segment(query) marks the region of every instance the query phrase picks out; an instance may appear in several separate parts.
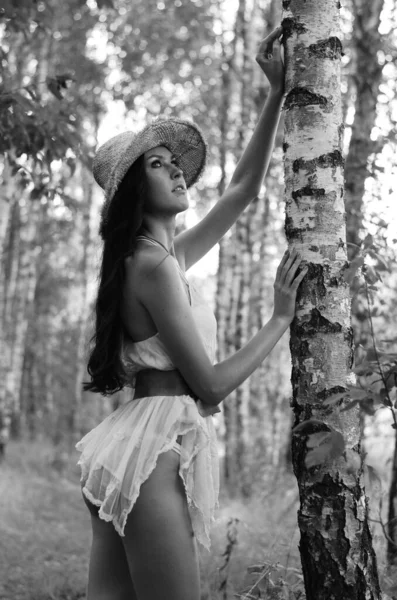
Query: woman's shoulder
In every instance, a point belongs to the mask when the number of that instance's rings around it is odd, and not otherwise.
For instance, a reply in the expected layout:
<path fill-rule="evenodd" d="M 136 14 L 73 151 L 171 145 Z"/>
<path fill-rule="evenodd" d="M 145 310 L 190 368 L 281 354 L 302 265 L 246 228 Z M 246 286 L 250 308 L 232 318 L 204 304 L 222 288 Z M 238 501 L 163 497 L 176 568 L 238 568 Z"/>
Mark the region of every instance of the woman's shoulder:
<path fill-rule="evenodd" d="M 146 241 L 139 241 L 133 254 L 130 255 L 125 258 L 125 264 L 127 279 L 139 280 L 158 270 L 161 265 L 172 264 L 172 257 L 167 251 L 160 246 L 156 246 L 145 242 Z M 166 271 L 171 267 L 165 267 Z M 166 260 L 170 257 L 170 261 Z"/>

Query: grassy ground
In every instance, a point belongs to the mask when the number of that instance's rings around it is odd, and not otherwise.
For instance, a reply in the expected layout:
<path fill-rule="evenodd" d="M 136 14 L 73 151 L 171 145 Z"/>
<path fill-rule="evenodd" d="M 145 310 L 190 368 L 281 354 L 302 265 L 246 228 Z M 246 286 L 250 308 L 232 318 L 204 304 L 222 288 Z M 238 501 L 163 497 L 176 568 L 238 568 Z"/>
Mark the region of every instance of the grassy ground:
<path fill-rule="evenodd" d="M 74 466 L 78 456 L 58 458 L 53 467 L 53 449 L 44 443 L 13 442 L 9 445 L 7 459 L 0 468 L 0 600 L 84 600 L 91 532 L 89 515 L 81 499 L 78 470 Z M 298 548 L 299 537 L 296 522 L 298 503 L 296 485 L 292 476 L 284 475 L 269 482 L 268 491 L 254 501 L 245 504 L 222 497 L 219 518 L 213 529 L 211 554 L 203 553 L 201 557 L 202 585 L 202 600 L 230 600 L 249 590 L 253 583 L 263 576 L 262 585 L 267 594 L 260 597 L 289 600 L 303 598 Z M 375 540 L 378 556 L 383 561 L 385 540 L 379 534 Z M 259 564 L 257 571 L 249 575 L 246 568 Z M 67 465 L 60 474 L 61 467 Z"/>

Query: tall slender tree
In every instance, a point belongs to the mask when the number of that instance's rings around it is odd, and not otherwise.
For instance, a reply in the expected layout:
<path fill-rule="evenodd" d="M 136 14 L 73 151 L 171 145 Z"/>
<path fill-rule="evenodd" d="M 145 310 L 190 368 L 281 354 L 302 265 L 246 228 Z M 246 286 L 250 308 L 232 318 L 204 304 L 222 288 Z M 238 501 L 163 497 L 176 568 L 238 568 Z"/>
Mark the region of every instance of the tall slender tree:
<path fill-rule="evenodd" d="M 348 152 L 346 157 L 345 176 L 345 200 L 347 219 L 347 241 L 352 245 L 348 245 L 348 254 L 349 260 L 353 260 L 359 249 L 363 232 L 363 203 L 366 180 L 369 174 L 369 158 L 381 149 L 379 142 L 371 137 L 371 133 L 375 124 L 377 113 L 377 102 L 384 64 L 380 64 L 379 53 L 382 49 L 383 41 L 379 29 L 384 0 L 375 0 L 368 2 L 361 0 L 353 0 L 352 7 L 353 21 L 351 47 L 353 65 L 349 76 L 353 79 L 354 93 L 354 115 Z"/>
<path fill-rule="evenodd" d="M 235 299 L 237 295 L 238 283 L 234 277 L 236 261 L 237 261 L 236 232 L 234 227 L 230 236 L 225 236 L 220 242 L 219 258 L 216 299 L 217 337 L 218 341 L 217 347 L 218 359 L 222 360 L 231 353 L 233 344 L 231 333 L 235 322 L 233 309 L 236 305 Z M 218 191 L 220 195 L 224 192 L 226 185 L 228 150 L 227 138 L 231 123 L 230 115 L 231 101 L 235 94 L 235 72 L 237 68 L 237 50 L 242 27 L 241 22 L 245 15 L 245 1 L 242 0 L 239 4 L 235 20 L 233 32 L 233 42 L 230 48 L 226 42 L 226 30 L 223 34 L 222 47 L 222 55 L 221 100 L 219 109 L 220 133 L 220 146 L 219 161 L 221 169 L 221 176 L 218 187 Z M 226 482 L 231 493 L 238 490 L 238 471 L 235 462 L 238 434 L 238 422 L 236 406 L 236 398 L 235 394 L 228 399 L 230 400 L 224 408 L 225 432 L 225 457 L 224 470 Z"/>
<path fill-rule="evenodd" d="M 300 501 L 298 520 L 301 535 L 300 549 L 307 599 L 312 600 L 335 598 L 372 600 L 380 597 L 376 560 L 368 520 L 368 509 L 362 477 L 359 418 L 357 409 L 341 412 L 341 405 L 350 401 L 334 395 L 347 392 L 354 379 L 351 369 L 353 361 L 353 340 L 349 289 L 344 277 L 347 261 L 344 199 L 342 142 L 343 130 L 340 83 L 340 62 L 341 56 L 339 0 L 284 0 L 284 34 L 286 57 L 286 76 L 285 129 L 286 233 L 289 244 L 300 252 L 309 265 L 309 271 L 298 295 L 296 316 L 291 326 L 291 338 L 293 405 L 296 425 L 292 445 L 294 471 L 298 482 Z"/>

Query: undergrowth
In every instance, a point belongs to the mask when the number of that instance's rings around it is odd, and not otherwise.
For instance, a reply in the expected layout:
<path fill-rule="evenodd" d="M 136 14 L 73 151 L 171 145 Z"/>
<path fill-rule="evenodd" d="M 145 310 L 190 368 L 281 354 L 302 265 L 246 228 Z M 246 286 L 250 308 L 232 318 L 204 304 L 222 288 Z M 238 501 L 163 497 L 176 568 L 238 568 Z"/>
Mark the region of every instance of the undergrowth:
<path fill-rule="evenodd" d="M 0 557 L 0 600 L 84 600 L 91 535 L 89 514 L 80 496 L 79 472 L 75 465 L 79 454 L 54 459 L 54 449 L 46 442 L 13 441 L 9 444 L 7 458 L 0 466 Z M 295 479 L 291 473 L 273 471 L 268 473 L 252 499 L 246 500 L 228 498 L 222 488 L 218 518 L 213 527 L 211 552 L 200 551 L 200 564 L 202 587 L 202 600 L 304 600 L 305 596 L 298 549 L 299 533 L 296 521 L 298 505 L 298 495 Z M 374 540 L 383 590 L 392 590 L 397 575 L 384 567 L 384 553 L 385 541 L 378 524 L 372 523 Z M 378 489 L 374 497 L 372 513 L 376 517 L 377 497 L 381 497 L 382 490 Z"/>

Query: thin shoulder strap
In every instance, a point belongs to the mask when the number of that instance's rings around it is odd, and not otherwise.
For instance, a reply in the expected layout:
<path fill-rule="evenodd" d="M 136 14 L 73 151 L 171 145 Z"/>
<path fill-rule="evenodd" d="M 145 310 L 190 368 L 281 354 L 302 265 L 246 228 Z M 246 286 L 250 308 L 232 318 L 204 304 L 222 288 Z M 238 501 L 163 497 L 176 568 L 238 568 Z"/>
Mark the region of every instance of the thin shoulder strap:
<path fill-rule="evenodd" d="M 137 237 L 136 235 L 136 240 L 145 240 L 149 241 L 152 245 L 159 245 L 164 249 L 165 249 L 168 254 L 170 254 L 169 250 L 166 248 L 164 244 L 157 240 L 148 236 L 142 235 L 138 235 Z"/>
<path fill-rule="evenodd" d="M 190 285 L 185 275 L 185 274 L 180 266 L 178 261 L 175 256 L 176 255 L 171 254 L 167 248 L 159 241 L 155 239 L 145 235 L 138 235 L 137 237 L 136 235 L 136 240 L 145 240 L 149 242 L 153 245 L 160 245 L 167 253 L 168 254 L 174 258 L 176 262 L 181 276 L 185 283 L 187 287 L 189 297 L 190 305 L 192 304 L 191 296 Z"/>

